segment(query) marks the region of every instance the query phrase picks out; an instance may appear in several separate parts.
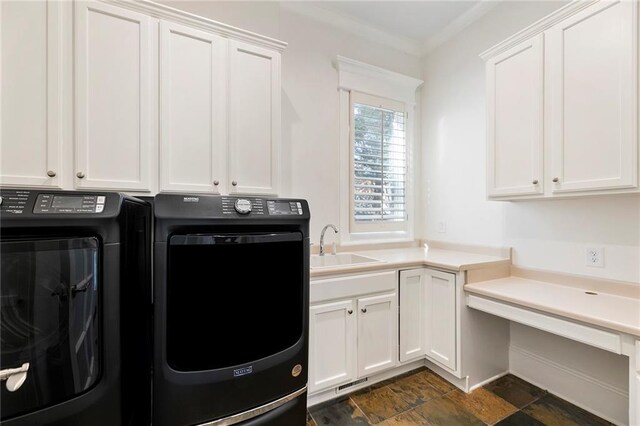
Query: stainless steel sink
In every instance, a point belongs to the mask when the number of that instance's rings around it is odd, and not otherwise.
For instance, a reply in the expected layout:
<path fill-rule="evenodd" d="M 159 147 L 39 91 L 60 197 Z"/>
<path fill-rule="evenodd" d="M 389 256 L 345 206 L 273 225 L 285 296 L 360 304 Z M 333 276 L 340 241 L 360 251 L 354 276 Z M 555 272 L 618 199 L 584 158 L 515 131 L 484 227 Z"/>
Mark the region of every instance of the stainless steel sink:
<path fill-rule="evenodd" d="M 339 253 L 334 255 L 329 254 L 324 256 L 312 255 L 310 265 L 314 269 L 318 268 L 342 266 L 347 266 L 368 263 L 383 262 L 381 260 L 351 253 Z"/>

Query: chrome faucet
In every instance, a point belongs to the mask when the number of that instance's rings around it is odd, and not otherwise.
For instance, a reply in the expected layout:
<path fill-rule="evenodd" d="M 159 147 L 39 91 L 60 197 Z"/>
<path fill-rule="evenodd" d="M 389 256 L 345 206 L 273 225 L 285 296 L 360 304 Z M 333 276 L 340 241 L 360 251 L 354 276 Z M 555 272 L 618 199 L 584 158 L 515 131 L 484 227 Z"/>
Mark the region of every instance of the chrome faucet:
<path fill-rule="evenodd" d="M 335 234 L 339 232 L 337 228 L 333 225 L 332 224 L 328 224 L 322 229 L 320 239 L 319 256 L 323 256 L 325 255 L 324 244 L 324 239 L 325 233 L 328 228 L 332 228 Z"/>

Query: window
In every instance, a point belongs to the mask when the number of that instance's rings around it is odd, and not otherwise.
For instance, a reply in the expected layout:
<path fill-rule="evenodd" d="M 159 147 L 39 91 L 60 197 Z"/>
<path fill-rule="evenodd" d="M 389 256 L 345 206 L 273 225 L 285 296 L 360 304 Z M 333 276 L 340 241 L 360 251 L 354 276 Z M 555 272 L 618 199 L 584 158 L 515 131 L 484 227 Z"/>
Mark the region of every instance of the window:
<path fill-rule="evenodd" d="M 352 91 L 351 96 L 351 115 L 350 119 L 351 139 L 351 232 L 375 232 L 406 231 L 408 219 L 407 202 L 407 156 L 406 117 L 403 103 Z"/>

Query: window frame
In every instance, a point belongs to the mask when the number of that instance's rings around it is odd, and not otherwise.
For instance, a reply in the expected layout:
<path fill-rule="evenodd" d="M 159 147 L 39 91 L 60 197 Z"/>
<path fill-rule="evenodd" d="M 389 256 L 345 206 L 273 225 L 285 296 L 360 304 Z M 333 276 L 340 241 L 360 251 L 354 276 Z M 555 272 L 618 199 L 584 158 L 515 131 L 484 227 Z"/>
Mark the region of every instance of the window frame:
<path fill-rule="evenodd" d="M 349 98 L 350 111 L 349 114 L 350 138 L 349 151 L 350 151 L 349 160 L 350 190 L 349 203 L 349 230 L 351 234 L 402 232 L 407 232 L 409 225 L 409 203 L 410 197 L 408 183 L 410 177 L 409 156 L 409 145 L 407 116 L 406 105 L 402 102 L 378 96 L 368 94 L 356 91 L 351 91 Z M 404 221 L 387 222 L 383 220 L 368 223 L 356 222 L 355 217 L 355 145 L 355 125 L 354 104 L 368 105 L 372 107 L 384 109 L 402 113 L 405 120 L 405 164 L 407 168 L 405 174 L 405 199 L 404 203 L 405 213 Z"/>

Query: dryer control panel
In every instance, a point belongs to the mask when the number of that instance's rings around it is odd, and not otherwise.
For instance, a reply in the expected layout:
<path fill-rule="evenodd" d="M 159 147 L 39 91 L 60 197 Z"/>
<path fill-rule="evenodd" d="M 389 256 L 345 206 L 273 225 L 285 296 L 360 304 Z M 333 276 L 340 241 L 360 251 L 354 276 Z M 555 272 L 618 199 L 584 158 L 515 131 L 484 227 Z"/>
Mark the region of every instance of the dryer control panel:
<path fill-rule="evenodd" d="M 106 200 L 106 196 L 102 195 L 94 195 L 54 194 L 45 194 L 38 194 L 33 211 L 34 214 L 60 213 L 72 214 L 93 213 L 103 213 Z"/>

